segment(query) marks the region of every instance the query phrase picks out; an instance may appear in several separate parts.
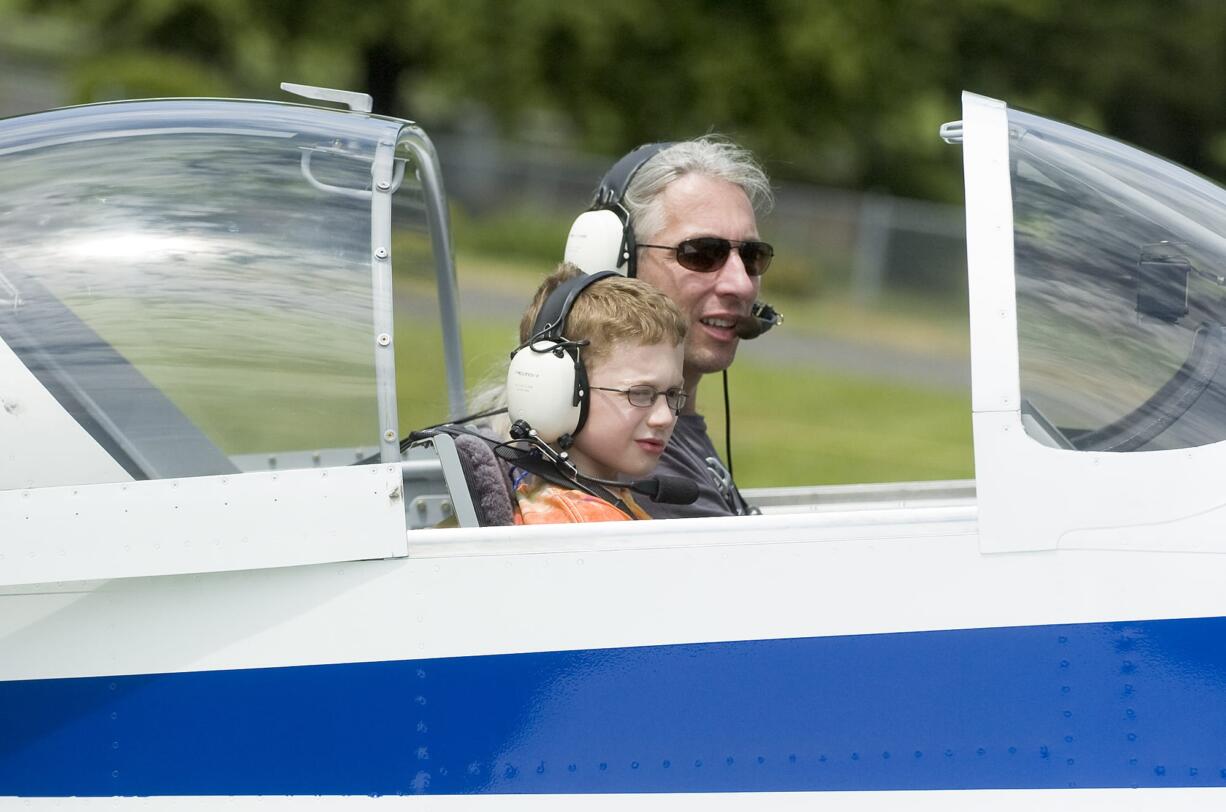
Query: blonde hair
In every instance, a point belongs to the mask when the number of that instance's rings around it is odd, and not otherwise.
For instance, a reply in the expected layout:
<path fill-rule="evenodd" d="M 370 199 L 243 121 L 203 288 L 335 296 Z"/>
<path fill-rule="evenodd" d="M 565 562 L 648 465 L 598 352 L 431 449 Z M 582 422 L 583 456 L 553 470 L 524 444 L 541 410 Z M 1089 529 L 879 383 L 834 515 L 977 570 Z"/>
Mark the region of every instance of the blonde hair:
<path fill-rule="evenodd" d="M 575 301 L 567 317 L 562 333 L 569 341 L 589 341 L 581 355 L 588 364 L 607 358 L 618 343 L 631 343 L 637 345 L 670 344 L 674 346 L 683 343 L 687 330 L 687 322 L 673 301 L 653 286 L 640 280 L 622 277 L 608 277 L 588 286 Z M 561 284 L 584 273 L 571 263 L 562 263 L 539 287 L 520 324 L 520 342 L 525 343 L 531 338 L 536 318 L 548 297 Z"/>

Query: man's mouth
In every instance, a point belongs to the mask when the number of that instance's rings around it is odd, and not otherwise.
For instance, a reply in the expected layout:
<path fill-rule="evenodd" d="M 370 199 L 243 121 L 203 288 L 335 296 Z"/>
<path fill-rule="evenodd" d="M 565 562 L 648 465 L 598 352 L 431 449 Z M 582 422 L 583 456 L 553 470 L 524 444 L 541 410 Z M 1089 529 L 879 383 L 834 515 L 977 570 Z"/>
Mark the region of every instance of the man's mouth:
<path fill-rule="evenodd" d="M 665 447 L 665 441 L 657 439 L 646 438 L 644 439 L 639 439 L 635 441 L 641 448 L 651 453 L 662 453 Z"/>
<path fill-rule="evenodd" d="M 726 315 L 701 317 L 698 322 L 703 328 L 703 333 L 711 339 L 721 344 L 730 344 L 738 339 L 739 335 L 737 328 L 739 318 L 735 315 L 728 314 Z"/>

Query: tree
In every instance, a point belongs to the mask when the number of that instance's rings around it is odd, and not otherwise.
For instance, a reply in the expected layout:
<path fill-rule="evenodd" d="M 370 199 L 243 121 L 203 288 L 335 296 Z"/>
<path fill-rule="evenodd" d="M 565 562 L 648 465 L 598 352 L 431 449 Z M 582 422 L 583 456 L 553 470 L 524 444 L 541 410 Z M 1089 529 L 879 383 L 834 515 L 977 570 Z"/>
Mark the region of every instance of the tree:
<path fill-rule="evenodd" d="M 728 133 L 764 156 L 774 175 L 948 200 L 959 197 L 958 153 L 938 142 L 939 123 L 960 117 L 958 93 L 965 88 L 1109 132 L 1208 172 L 1226 171 L 1226 72 L 1226 5 L 1198 0 L 1061 3 L 1054 0 L 898 0 L 733 2 L 729 0 L 624 0 L 617 4 L 560 4 L 550 0 L 373 0 L 353 6 L 334 0 L 48 0 L 19 0 L 33 13 L 71 16 L 84 32 L 77 71 L 79 99 L 185 94 L 266 94 L 280 79 L 368 91 L 378 112 L 427 118 L 434 127 L 482 105 L 511 137 L 546 121 L 585 148 L 614 155 L 645 141 L 716 131 Z"/>

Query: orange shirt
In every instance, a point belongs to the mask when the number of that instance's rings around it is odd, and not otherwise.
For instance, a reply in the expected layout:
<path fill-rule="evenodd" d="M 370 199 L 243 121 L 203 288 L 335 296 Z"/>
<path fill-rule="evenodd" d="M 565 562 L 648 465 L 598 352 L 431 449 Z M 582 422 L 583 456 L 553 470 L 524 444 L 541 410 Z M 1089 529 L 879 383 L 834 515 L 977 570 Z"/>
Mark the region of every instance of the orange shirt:
<path fill-rule="evenodd" d="M 573 523 L 609 521 L 627 521 L 632 519 L 610 503 L 576 489 L 566 489 L 532 476 L 516 488 L 515 524 Z M 651 518 L 633 499 L 627 490 L 613 491 L 626 505 L 638 520 Z"/>

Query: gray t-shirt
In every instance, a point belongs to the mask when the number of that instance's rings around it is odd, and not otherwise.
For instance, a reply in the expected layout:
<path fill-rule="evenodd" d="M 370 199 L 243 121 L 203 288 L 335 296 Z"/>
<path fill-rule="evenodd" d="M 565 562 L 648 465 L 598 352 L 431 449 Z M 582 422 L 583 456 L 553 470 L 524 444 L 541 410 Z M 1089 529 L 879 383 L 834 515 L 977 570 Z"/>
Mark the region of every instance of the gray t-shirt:
<path fill-rule="evenodd" d="M 707 426 L 704 418 L 697 414 L 682 414 L 678 418 L 672 437 L 658 465 L 653 474 L 681 477 L 698 485 L 699 498 L 691 505 L 660 504 L 644 499 L 639 503 L 654 519 L 742 515 L 750 511 L 737 489 L 709 438 Z"/>

